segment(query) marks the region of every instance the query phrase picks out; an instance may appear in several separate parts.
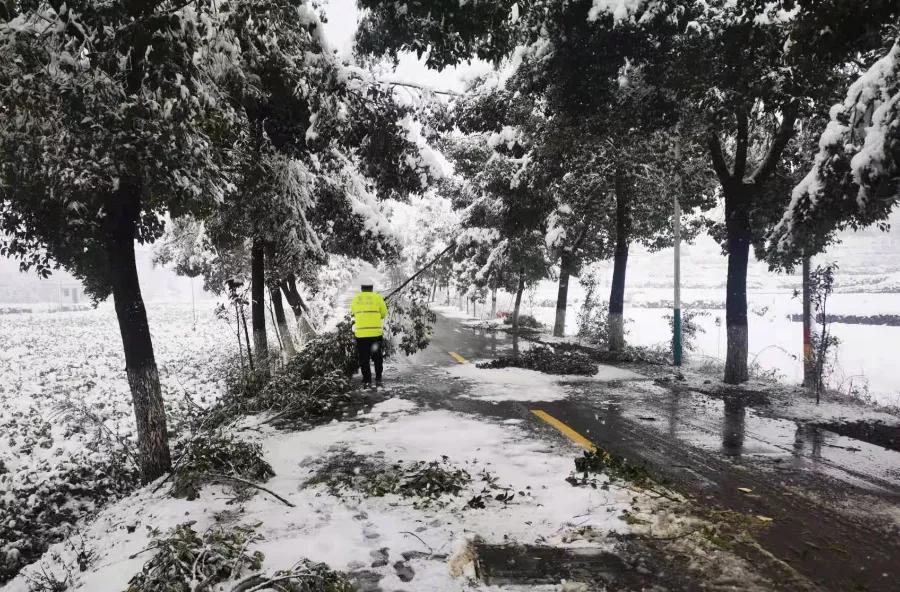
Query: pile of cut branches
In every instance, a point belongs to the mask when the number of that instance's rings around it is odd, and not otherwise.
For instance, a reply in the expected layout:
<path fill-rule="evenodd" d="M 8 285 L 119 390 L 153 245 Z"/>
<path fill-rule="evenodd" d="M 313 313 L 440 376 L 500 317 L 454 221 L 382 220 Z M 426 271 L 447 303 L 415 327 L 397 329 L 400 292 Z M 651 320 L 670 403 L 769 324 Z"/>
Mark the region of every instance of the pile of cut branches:
<path fill-rule="evenodd" d="M 511 367 L 516 367 L 534 370 L 549 374 L 560 375 L 576 375 L 591 376 L 597 373 L 597 364 L 586 354 L 575 351 L 560 351 L 550 347 L 541 346 L 532 348 L 516 356 L 502 356 L 492 361 L 478 364 L 477 367 L 493 369 Z"/>

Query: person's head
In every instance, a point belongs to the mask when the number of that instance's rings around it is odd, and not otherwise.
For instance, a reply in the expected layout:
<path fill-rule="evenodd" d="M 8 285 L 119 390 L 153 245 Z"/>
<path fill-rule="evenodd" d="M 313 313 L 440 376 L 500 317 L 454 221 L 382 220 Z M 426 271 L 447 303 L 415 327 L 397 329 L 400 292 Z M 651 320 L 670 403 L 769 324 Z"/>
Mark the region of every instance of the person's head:
<path fill-rule="evenodd" d="M 374 289 L 374 281 L 370 278 L 363 278 L 361 281 L 361 292 L 372 292 Z"/>

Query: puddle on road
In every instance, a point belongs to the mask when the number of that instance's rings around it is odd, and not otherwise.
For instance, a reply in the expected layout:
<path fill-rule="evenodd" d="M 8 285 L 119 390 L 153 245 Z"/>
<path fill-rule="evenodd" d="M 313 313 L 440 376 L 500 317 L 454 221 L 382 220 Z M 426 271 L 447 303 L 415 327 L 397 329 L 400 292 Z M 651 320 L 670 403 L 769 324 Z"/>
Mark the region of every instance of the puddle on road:
<path fill-rule="evenodd" d="M 682 392 L 676 394 L 662 387 L 644 382 L 609 386 L 600 392 L 575 385 L 579 399 L 595 408 L 598 421 L 607 429 L 614 431 L 623 420 L 665 433 L 679 442 L 717 453 L 743 463 L 756 461 L 769 467 L 819 472 L 868 489 L 895 489 L 900 487 L 900 453 L 843 436 L 818 427 L 765 416 L 753 409 L 696 393 Z"/>

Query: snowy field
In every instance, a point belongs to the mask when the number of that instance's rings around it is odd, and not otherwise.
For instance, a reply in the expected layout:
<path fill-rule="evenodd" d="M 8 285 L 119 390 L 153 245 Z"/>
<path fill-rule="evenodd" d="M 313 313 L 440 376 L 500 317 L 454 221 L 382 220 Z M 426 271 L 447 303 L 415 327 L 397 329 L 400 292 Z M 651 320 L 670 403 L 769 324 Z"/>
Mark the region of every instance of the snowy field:
<path fill-rule="evenodd" d="M 78 455 L 94 444 L 97 425 L 87 419 L 88 429 L 84 431 L 82 422 L 66 420 L 73 413 L 83 419 L 88 412 L 118 438 L 127 439 L 135 427 L 121 341 L 115 314 L 110 302 L 93 310 L 74 312 L 11 314 L 2 316 L 3 329 L 0 333 L 0 430 L 5 436 L 0 442 L 0 460 L 9 472 L 6 483 L 15 482 L 16 474 L 42 462 L 63 461 Z M 221 395 L 225 385 L 222 370 L 224 361 L 234 353 L 235 344 L 229 328 L 213 314 L 214 302 L 197 303 L 196 315 L 190 304 L 148 304 L 148 314 L 165 400 L 170 408 L 185 404 L 186 393 L 197 405 L 205 405 Z"/>
<path fill-rule="evenodd" d="M 110 418 L 119 418 L 123 433 L 131 431 L 132 412 L 121 339 L 112 303 L 103 303 L 97 309 L 75 312 L 41 313 L 4 315 L 0 345 L 0 423 L 12 415 L 36 409 L 48 421 L 57 402 L 77 400 L 88 406 L 105 408 Z M 194 401 L 202 405 L 218 397 L 224 388 L 222 363 L 237 351 L 232 329 L 213 315 L 214 301 L 197 302 L 195 312 L 190 304 L 148 304 L 148 317 L 165 400 L 171 404 L 189 394 Z M 5 462 L 9 452 L 6 442 L 0 442 L 0 450 Z M 7 467 L 18 461 L 11 455 Z"/>
<path fill-rule="evenodd" d="M 750 362 L 756 375 L 771 375 L 790 383 L 798 383 L 802 377 L 801 351 L 802 324 L 788 320 L 789 315 L 801 313 L 801 301 L 793 295 L 801 286 L 799 276 L 772 273 L 761 263 L 753 261 L 748 276 Z M 818 263 L 835 260 L 838 264 L 836 293 L 829 298 L 828 314 L 863 316 L 885 314 L 900 315 L 900 232 L 887 234 L 850 235 Z M 833 323 L 832 332 L 841 340 L 831 381 L 833 387 L 882 405 L 900 406 L 900 373 L 896 366 L 895 344 L 900 343 L 900 327 Z M 727 261 L 709 237 L 703 237 L 694 245 L 685 247 L 682 260 L 683 287 L 682 300 L 685 310 L 706 311 L 707 315 L 697 319 L 704 331 L 697 336 L 691 363 L 724 363 L 726 348 L 724 300 Z M 668 344 L 671 331 L 666 316 L 671 314 L 673 256 L 670 249 L 654 254 L 635 248 L 629 261 L 625 299 L 626 337 L 630 344 L 645 346 Z M 556 282 L 548 280 L 527 291 L 523 299 L 523 313 L 532 315 L 551 328 L 555 319 Z M 577 315 L 584 298 L 584 288 L 574 279 L 570 282 L 566 332 L 571 335 L 577 331 Z M 611 262 L 596 266 L 599 299 L 608 301 L 612 269 Z M 501 294 L 498 301 L 499 311 L 510 311 L 513 304 L 513 295 Z M 488 313 L 489 303 L 476 309 L 480 318 Z"/>

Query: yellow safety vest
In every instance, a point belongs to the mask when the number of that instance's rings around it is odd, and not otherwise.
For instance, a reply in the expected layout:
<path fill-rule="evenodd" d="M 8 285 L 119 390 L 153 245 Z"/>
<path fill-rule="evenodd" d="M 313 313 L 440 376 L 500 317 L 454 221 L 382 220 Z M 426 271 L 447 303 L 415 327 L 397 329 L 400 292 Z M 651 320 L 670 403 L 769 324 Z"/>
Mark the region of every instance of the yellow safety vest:
<path fill-rule="evenodd" d="M 355 336 L 360 338 L 369 337 L 378 337 L 383 335 L 382 322 L 387 315 L 387 308 L 384 299 L 377 292 L 360 292 L 353 299 L 351 303 L 351 313 L 353 314 L 355 323 L 354 328 Z"/>

